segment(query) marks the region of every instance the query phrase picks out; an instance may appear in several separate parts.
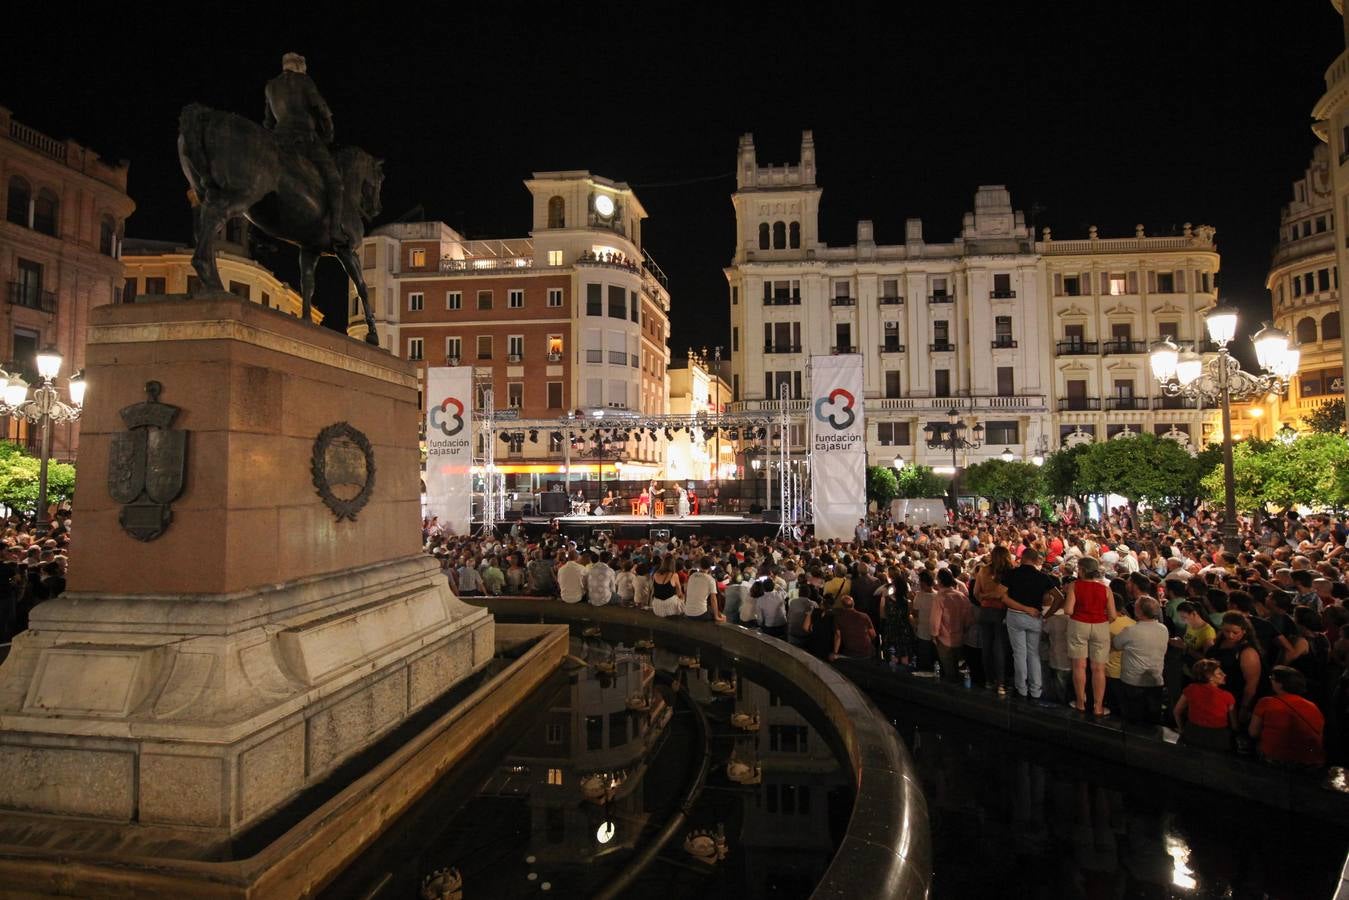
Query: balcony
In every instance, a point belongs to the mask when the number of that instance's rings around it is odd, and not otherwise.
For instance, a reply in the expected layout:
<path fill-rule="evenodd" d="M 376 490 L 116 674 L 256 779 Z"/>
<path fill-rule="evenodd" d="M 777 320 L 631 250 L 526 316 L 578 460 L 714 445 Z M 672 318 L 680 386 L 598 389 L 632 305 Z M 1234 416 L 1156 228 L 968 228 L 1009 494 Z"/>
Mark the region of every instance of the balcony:
<path fill-rule="evenodd" d="M 39 285 L 29 282 L 9 282 L 8 299 L 10 304 L 49 313 L 54 313 L 56 308 L 56 296 L 54 292 L 42 290 Z"/>
<path fill-rule="evenodd" d="M 523 358 L 523 354 L 508 354 L 507 361 L 509 363 L 517 364 L 522 362 Z"/>
<path fill-rule="evenodd" d="M 933 294 L 928 296 L 928 302 L 931 304 L 949 304 L 954 303 L 955 299 L 954 295 L 950 294 Z"/>
<path fill-rule="evenodd" d="M 606 252 L 598 255 L 592 251 L 585 251 L 576 259 L 576 265 L 609 268 L 622 270 L 639 276 L 643 271 L 637 260 L 631 258 L 620 252 Z"/>
<path fill-rule="evenodd" d="M 1058 402 L 1058 407 L 1059 411 L 1099 411 L 1101 407 L 1101 402 L 1099 398 L 1076 397 L 1074 398 L 1060 398 Z"/>
<path fill-rule="evenodd" d="M 884 306 L 895 306 L 902 305 L 905 299 L 901 296 L 882 296 L 878 298 L 879 305 Z"/>
<path fill-rule="evenodd" d="M 1017 341 L 1009 337 L 1004 337 L 1000 336 L 991 341 L 991 347 L 994 349 L 1014 349 L 1018 347 Z"/>
<path fill-rule="evenodd" d="M 802 347 L 798 344 L 766 344 L 764 347 L 764 353 L 771 354 L 800 353 Z"/>
<path fill-rule="evenodd" d="M 547 361 L 551 363 L 556 363 L 561 361 L 562 357 L 561 352 L 551 352 L 547 354 Z"/>
<path fill-rule="evenodd" d="M 1174 397 L 1158 396 L 1152 398 L 1152 410 L 1194 410 L 1200 408 L 1198 399 L 1180 396 Z"/>
<path fill-rule="evenodd" d="M 1012 290 L 993 290 L 989 292 L 990 299 L 1012 299 L 1016 298 L 1016 291 Z"/>
<path fill-rule="evenodd" d="M 1112 411 L 1145 411 L 1149 409 L 1149 400 L 1145 397 L 1118 396 L 1106 398 L 1106 409 Z"/>
<path fill-rule="evenodd" d="M 842 297 L 836 296 L 830 298 L 830 307 L 851 307 L 856 305 L 856 298 L 852 297 Z"/>
<path fill-rule="evenodd" d="M 603 363 L 603 350 L 586 350 L 586 363 Z"/>
<path fill-rule="evenodd" d="M 1102 352 L 1108 355 L 1131 354 L 1143 354 L 1148 352 L 1147 342 L 1124 339 L 1114 339 L 1102 343 Z"/>
<path fill-rule="evenodd" d="M 768 306 L 795 306 L 801 304 L 801 298 L 799 294 L 793 294 L 789 295 L 783 295 L 765 296 L 763 299 L 763 305 Z"/>
<path fill-rule="evenodd" d="M 616 351 L 610 350 L 608 358 L 610 364 L 622 366 L 626 365 L 628 360 L 628 354 L 624 350 Z"/>
<path fill-rule="evenodd" d="M 1067 355 L 1097 355 L 1099 351 L 1099 344 L 1095 341 L 1073 340 L 1066 340 L 1056 342 L 1056 355 L 1062 356 Z"/>
<path fill-rule="evenodd" d="M 854 346 L 849 346 L 838 345 L 831 347 L 831 354 L 835 355 L 856 353 L 858 349 Z"/>
<path fill-rule="evenodd" d="M 949 342 L 940 341 L 929 344 L 929 348 L 930 352 L 953 352 L 955 349 L 955 345 Z"/>
<path fill-rule="evenodd" d="M 460 357 L 447 355 L 446 360 L 446 365 L 450 367 L 456 367 L 460 365 Z"/>
<path fill-rule="evenodd" d="M 906 349 L 905 345 L 894 342 L 887 342 L 879 345 L 879 353 L 886 354 L 905 353 Z"/>

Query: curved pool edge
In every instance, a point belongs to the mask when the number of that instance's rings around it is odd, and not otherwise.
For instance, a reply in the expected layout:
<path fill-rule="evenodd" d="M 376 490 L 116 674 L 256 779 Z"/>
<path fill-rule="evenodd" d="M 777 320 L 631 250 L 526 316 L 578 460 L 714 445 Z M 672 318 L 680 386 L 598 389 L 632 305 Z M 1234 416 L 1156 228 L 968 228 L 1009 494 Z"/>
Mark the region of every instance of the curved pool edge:
<path fill-rule="evenodd" d="M 732 624 L 661 618 L 634 608 L 572 604 L 534 598 L 504 597 L 465 597 L 465 602 L 487 607 L 497 618 L 534 619 L 555 623 L 589 623 L 637 629 L 716 647 L 722 652 L 770 668 L 792 681 L 819 709 L 845 751 L 857 793 L 846 833 L 812 898 L 922 898 L 928 896 L 932 875 L 932 849 L 926 802 L 909 752 L 885 716 L 853 682 L 829 665 L 784 642 Z"/>

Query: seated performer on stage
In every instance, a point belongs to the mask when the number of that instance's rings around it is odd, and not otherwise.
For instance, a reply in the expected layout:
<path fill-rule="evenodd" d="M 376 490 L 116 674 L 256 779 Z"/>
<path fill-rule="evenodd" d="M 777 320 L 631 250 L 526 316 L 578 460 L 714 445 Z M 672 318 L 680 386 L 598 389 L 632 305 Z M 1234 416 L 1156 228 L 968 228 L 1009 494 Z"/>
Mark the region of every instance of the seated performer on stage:
<path fill-rule="evenodd" d="M 594 513 L 596 515 L 606 515 L 613 512 L 618 501 L 612 490 L 608 489 Z"/>
<path fill-rule="evenodd" d="M 590 513 L 589 503 L 585 499 L 583 490 L 578 489 L 571 500 L 572 515 L 582 515 Z"/>
<path fill-rule="evenodd" d="M 651 501 L 649 491 L 644 489 L 638 496 L 637 511 L 637 515 L 648 515 Z"/>
<path fill-rule="evenodd" d="M 687 493 L 690 510 L 690 515 L 699 515 L 700 506 L 699 504 L 699 500 L 694 490 L 690 488 Z"/>

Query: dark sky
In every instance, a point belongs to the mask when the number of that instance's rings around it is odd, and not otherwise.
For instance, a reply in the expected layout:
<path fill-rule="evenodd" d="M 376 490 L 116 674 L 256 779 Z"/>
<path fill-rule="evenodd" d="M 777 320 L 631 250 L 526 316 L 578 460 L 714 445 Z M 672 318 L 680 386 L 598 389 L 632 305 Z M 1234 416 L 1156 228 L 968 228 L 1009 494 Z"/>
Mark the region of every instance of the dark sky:
<path fill-rule="evenodd" d="M 1189 221 L 1217 227 L 1224 295 L 1248 308 L 1269 313 L 1263 279 L 1281 207 L 1313 148 L 1309 111 L 1323 89 L 1322 74 L 1343 46 L 1339 21 L 1328 0 L 1253 4 L 1172 2 L 997 4 L 905 3 L 896 19 L 848 4 L 788 4 L 730 13 L 712 4 L 472 4 L 364 5 L 361 12 L 324 20 L 279 3 L 255 17 L 237 6 L 176 6 L 157 17 L 148 5 L 119 6 L 117 17 L 63 24 L 64 9 L 6 30 L 62 35 L 62 43 L 9 40 L 0 56 L 0 100 L 21 121 L 132 162 L 130 192 L 139 206 L 126 231 L 132 237 L 188 240 L 191 228 L 175 152 L 177 111 L 191 100 L 261 118 L 263 86 L 287 49 L 301 51 L 335 114 L 339 142 L 357 143 L 385 159 L 384 220 L 419 206 L 472 237 L 521 236 L 529 226 L 529 197 L 521 182 L 536 170 L 582 168 L 633 184 L 647 209 L 646 246 L 672 279 L 672 351 L 726 340 L 724 267 L 733 253 L 732 171 L 738 134 L 753 131 L 762 162 L 796 162 L 802 128 L 815 130 L 825 241 L 851 244 L 857 218 L 873 219 L 878 242 L 902 242 L 905 217 L 922 216 L 930 242 L 952 239 L 979 183 L 1006 183 L 1018 208 L 1042 207 L 1037 220 L 1063 239 L 1084 237 L 1091 223 L 1105 236 L 1130 235 L 1138 221 L 1160 234 Z M 319 304 L 338 325 L 346 292 L 332 262 Z"/>

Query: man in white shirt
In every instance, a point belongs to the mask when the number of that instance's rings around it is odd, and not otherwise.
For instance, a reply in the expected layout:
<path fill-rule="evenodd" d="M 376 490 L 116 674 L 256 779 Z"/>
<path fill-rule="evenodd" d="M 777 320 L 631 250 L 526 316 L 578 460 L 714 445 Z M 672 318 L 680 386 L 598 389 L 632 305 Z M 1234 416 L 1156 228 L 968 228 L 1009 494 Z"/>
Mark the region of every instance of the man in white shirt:
<path fill-rule="evenodd" d="M 620 605 L 629 606 L 634 605 L 635 589 L 635 584 L 631 561 L 626 560 L 621 563 L 620 570 L 617 574 L 615 584 L 616 598 Z"/>
<path fill-rule="evenodd" d="M 716 609 L 716 598 L 717 588 L 715 579 L 708 573 L 713 564 L 711 557 L 703 557 L 696 565 L 685 586 L 685 617 L 693 619 L 701 619 L 715 621 L 722 619 Z"/>
<path fill-rule="evenodd" d="M 1123 694 L 1123 719 L 1129 723 L 1154 725 L 1159 722 L 1163 693 L 1163 667 L 1168 646 L 1169 632 L 1165 625 L 1158 621 L 1161 611 L 1157 599 L 1142 595 L 1135 604 L 1137 623 L 1126 627 L 1112 638 L 1112 648 L 1122 651 L 1120 676 Z"/>
<path fill-rule="evenodd" d="M 600 554 L 598 560 L 587 569 L 585 578 L 587 599 L 592 606 L 600 606 L 607 605 L 613 599 L 616 583 L 616 573 L 608 564 L 611 559 L 610 554 L 606 551 Z"/>
<path fill-rule="evenodd" d="M 586 568 L 577 561 L 576 552 L 569 552 L 567 560 L 558 570 L 557 576 L 560 598 L 563 602 L 576 603 L 583 601 L 585 594 L 585 586 Z"/>

